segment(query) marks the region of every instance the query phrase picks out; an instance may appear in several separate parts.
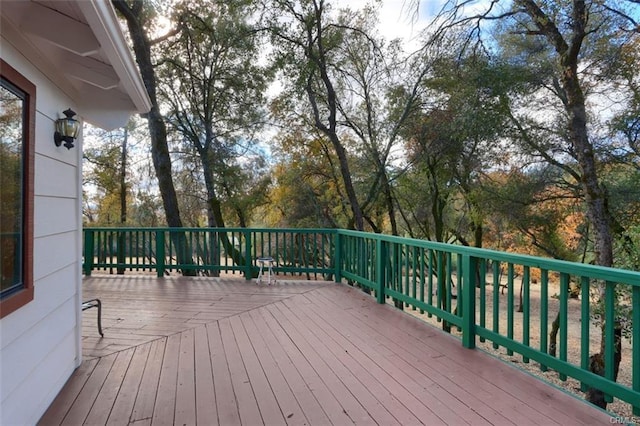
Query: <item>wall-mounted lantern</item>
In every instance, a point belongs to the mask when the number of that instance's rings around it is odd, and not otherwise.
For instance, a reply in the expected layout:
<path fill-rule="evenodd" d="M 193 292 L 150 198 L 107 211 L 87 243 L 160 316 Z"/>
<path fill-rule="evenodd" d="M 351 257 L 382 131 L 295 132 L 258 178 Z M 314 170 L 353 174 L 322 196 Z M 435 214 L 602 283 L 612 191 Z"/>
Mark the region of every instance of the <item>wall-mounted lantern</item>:
<path fill-rule="evenodd" d="M 73 118 L 76 114 L 73 110 L 69 109 L 63 111 L 66 117 L 56 120 L 55 124 L 56 130 L 54 134 L 54 143 L 59 147 L 63 141 L 65 142 L 64 146 L 68 149 L 72 148 L 79 131 L 80 124 L 77 120 Z"/>

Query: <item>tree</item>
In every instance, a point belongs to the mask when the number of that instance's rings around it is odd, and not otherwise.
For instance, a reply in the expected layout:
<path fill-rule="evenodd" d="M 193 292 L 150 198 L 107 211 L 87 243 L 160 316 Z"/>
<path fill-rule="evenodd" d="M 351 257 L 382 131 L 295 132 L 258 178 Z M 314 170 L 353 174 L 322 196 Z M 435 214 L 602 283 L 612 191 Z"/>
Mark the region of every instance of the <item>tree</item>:
<path fill-rule="evenodd" d="M 332 153 L 331 143 L 317 131 L 305 135 L 305 128 L 302 124 L 291 128 L 289 132 L 279 134 L 276 151 L 277 164 L 272 168 L 273 183 L 269 192 L 269 203 L 265 215 L 268 226 L 317 228 L 316 227 L 330 228 L 347 227 L 351 217 L 350 210 L 345 200 L 344 191 L 336 158 Z"/>
<path fill-rule="evenodd" d="M 247 2 L 218 2 L 214 8 L 209 4 L 191 2 L 174 9 L 181 31 L 179 37 L 164 50 L 161 88 L 167 103 L 172 107 L 168 119 L 171 125 L 190 149 L 194 150 L 202 167 L 202 174 L 207 195 L 208 226 L 213 227 L 225 227 L 222 206 L 222 197 L 237 193 L 236 188 L 243 186 L 241 168 L 237 166 L 248 157 L 255 145 L 255 134 L 264 125 L 263 96 L 267 83 L 267 70 L 258 65 L 259 46 L 255 29 L 248 22 L 251 11 Z M 247 222 L 241 213 L 240 222 Z"/>
<path fill-rule="evenodd" d="M 423 92 L 402 128 L 407 158 L 406 175 L 402 177 L 404 191 L 398 193 L 402 215 L 411 235 L 443 241 L 456 241 L 464 245 L 482 246 L 484 206 L 480 201 L 482 190 L 482 174 L 488 169 L 499 167 L 507 160 L 507 151 L 502 144 L 507 116 L 501 100 L 495 94 L 508 89 L 513 79 L 492 65 L 489 58 L 481 52 L 459 52 L 463 42 L 457 34 L 453 34 L 447 39 L 427 50 L 422 60 L 429 62 L 429 71 L 422 80 Z"/>
<path fill-rule="evenodd" d="M 151 6 L 146 4 L 143 0 L 128 1 L 124 0 L 111 0 L 116 9 L 126 20 L 136 59 L 144 84 L 152 104 L 152 108 L 146 116 L 148 123 L 152 148 L 152 158 L 165 211 L 167 223 L 170 227 L 182 227 L 176 194 L 172 179 L 171 166 L 171 160 L 168 148 L 166 126 L 160 108 L 157 92 L 158 83 L 153 60 L 152 47 L 168 36 L 161 37 L 157 40 L 150 40 L 147 32 L 152 24 L 153 15 Z"/>
<path fill-rule="evenodd" d="M 407 120 L 422 89 L 421 80 L 429 67 L 420 62 L 408 60 L 398 41 L 387 42 L 376 33 L 377 11 L 371 7 L 356 12 L 348 9 L 333 10 L 327 1 L 273 1 L 275 16 L 269 21 L 277 56 L 286 84 L 277 104 L 282 119 L 288 120 L 286 128 L 295 120 L 306 123 L 320 132 L 330 142 L 342 182 L 341 187 L 351 210 L 353 227 L 362 230 L 366 225 L 375 232 L 389 231 L 393 234 L 398 234 L 396 202 L 393 192 L 398 169 L 395 165 L 402 140 L 402 123 Z M 283 110 L 294 111 L 288 118 Z"/>
<path fill-rule="evenodd" d="M 281 58 L 280 62 L 285 74 L 294 84 L 289 95 L 300 95 L 304 96 L 312 112 L 312 124 L 330 140 L 339 163 L 341 176 L 353 216 L 354 226 L 357 230 L 364 230 L 364 218 L 352 179 L 352 174 L 346 149 L 338 129 L 339 119 L 339 102 L 335 79 L 332 74 L 334 53 L 344 39 L 358 31 L 345 25 L 338 25 L 329 21 L 330 7 L 324 0 L 304 0 L 299 3 L 289 0 L 274 0 L 270 25 L 277 56 Z"/>
<path fill-rule="evenodd" d="M 523 70 L 540 69 L 539 78 L 531 80 L 525 91 L 509 99 L 514 135 L 528 152 L 561 169 L 579 183 L 580 196 L 583 201 L 594 241 L 593 251 L 596 263 L 603 266 L 613 266 L 613 247 L 614 221 L 609 208 L 609 196 L 602 180 L 596 134 L 599 123 L 594 115 L 590 115 L 587 105 L 596 93 L 608 83 L 617 81 L 614 64 L 620 53 L 637 35 L 637 24 L 623 7 L 632 3 L 588 0 L 558 1 L 517 0 L 501 9 L 497 2 L 491 2 L 486 9 L 472 15 L 466 14 L 464 6 L 468 2 L 456 1 L 448 2 L 435 21 L 434 41 L 453 30 L 468 29 L 468 48 L 476 48 L 491 52 L 502 57 L 506 63 Z M 500 31 L 495 44 L 486 42 L 491 21 L 499 23 L 493 29 Z M 536 115 L 531 109 L 536 104 L 550 113 L 546 115 Z M 590 393 L 589 400 L 602 406 L 606 406 L 599 396 Z"/>
<path fill-rule="evenodd" d="M 166 46 L 162 55 L 161 88 L 165 101 L 171 107 L 167 119 L 185 148 L 185 153 L 195 153 L 195 157 L 183 156 L 182 162 L 191 162 L 195 159 L 206 190 L 206 207 L 209 227 L 225 228 L 223 201 L 235 202 L 233 211 L 239 223 L 246 226 L 246 206 L 240 199 L 251 176 L 243 171 L 242 163 L 248 164 L 256 143 L 255 135 L 264 125 L 263 95 L 268 84 L 268 70 L 259 65 L 260 48 L 257 31 L 249 21 L 252 11 L 250 2 L 217 2 L 213 8 L 209 3 L 189 2 L 174 8 L 174 16 L 180 29 L 179 35 Z M 223 232 L 220 236 L 222 244 L 238 265 L 248 261 Z M 214 261 L 218 252 L 217 241 L 212 241 Z"/>
<path fill-rule="evenodd" d="M 128 222 L 127 206 L 132 204 L 133 194 L 132 189 L 135 183 L 132 176 L 131 170 L 128 166 L 129 158 L 128 148 L 129 136 L 135 125 L 133 121 L 129 121 L 126 127 L 108 132 L 92 128 L 87 131 L 86 139 L 95 140 L 97 144 L 91 144 L 83 150 L 84 161 L 83 174 L 84 183 L 94 188 L 93 194 L 86 198 L 94 207 L 88 205 L 84 213 L 88 220 L 92 215 L 92 225 L 108 226 L 117 224 L 124 227 Z"/>
<path fill-rule="evenodd" d="M 152 157 L 159 188 L 163 203 L 167 223 L 169 227 L 179 228 L 183 226 L 179 211 L 179 207 L 176 193 L 172 178 L 171 161 L 168 148 L 166 125 L 161 111 L 157 93 L 157 78 L 152 58 L 152 47 L 160 41 L 175 34 L 172 32 L 156 40 L 150 40 L 148 32 L 153 24 L 153 8 L 142 0 L 111 0 L 114 7 L 126 20 L 136 59 L 140 72 L 152 105 L 151 110 L 146 115 L 148 123 L 152 147 Z M 185 250 L 179 249 L 185 245 L 184 234 L 172 231 L 171 236 L 173 242 L 177 249 L 179 263 L 187 264 L 192 262 Z M 193 271 L 185 270 L 184 275 L 191 275 Z"/>

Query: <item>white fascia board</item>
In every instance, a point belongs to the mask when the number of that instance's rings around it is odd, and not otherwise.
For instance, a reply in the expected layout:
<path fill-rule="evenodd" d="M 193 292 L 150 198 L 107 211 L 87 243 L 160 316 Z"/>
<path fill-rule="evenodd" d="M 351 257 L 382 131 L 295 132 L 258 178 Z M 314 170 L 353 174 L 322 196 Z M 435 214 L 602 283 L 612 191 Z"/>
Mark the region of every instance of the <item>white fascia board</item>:
<path fill-rule="evenodd" d="M 120 27 L 117 17 L 111 3 L 107 0 L 93 0 L 91 1 L 78 1 L 77 4 L 100 43 L 104 53 L 119 77 L 124 89 L 130 97 L 138 113 L 147 113 L 152 107 L 146 89 Z"/>

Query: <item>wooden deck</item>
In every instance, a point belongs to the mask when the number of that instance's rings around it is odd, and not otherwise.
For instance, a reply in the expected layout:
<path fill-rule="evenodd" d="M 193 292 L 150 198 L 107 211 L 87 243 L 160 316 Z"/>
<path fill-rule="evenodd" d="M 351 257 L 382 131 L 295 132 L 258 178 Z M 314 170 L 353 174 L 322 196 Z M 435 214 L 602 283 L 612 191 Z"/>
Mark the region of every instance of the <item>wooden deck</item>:
<path fill-rule="evenodd" d="M 84 312 L 83 331 L 84 360 L 40 421 L 44 425 L 64 424 L 243 425 L 334 425 L 359 424 L 398 425 L 483 425 L 608 425 L 610 416 L 478 350 L 465 350 L 458 340 L 390 306 L 376 304 L 374 299 L 349 286 L 305 281 L 281 281 L 269 287 L 238 279 L 115 277 L 93 277 L 85 280 L 84 298 L 101 297 L 103 304 L 104 339 L 97 334 L 95 308 Z"/>

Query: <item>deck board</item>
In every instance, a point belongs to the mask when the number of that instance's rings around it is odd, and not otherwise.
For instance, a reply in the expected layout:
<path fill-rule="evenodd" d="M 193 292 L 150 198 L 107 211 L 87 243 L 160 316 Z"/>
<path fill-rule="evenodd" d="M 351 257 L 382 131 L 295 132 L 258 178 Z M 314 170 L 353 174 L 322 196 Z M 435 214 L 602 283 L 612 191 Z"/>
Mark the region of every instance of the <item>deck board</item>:
<path fill-rule="evenodd" d="M 334 396 L 340 401 L 352 421 L 357 424 L 375 421 L 385 425 L 394 425 L 399 423 L 377 399 L 373 393 L 344 365 L 346 357 L 338 356 L 331 352 L 321 339 L 317 337 L 311 324 L 294 316 L 290 309 L 286 305 L 278 304 L 273 306 L 274 311 L 279 308 L 279 316 L 288 319 L 282 322 L 289 334 L 293 336 L 303 351 L 327 386 L 334 392 Z"/>
<path fill-rule="evenodd" d="M 95 403 L 104 383 L 107 378 L 116 359 L 119 353 L 112 353 L 100 359 L 92 373 L 82 388 L 74 402 L 61 424 L 71 426 L 81 424 L 86 421 L 87 416 Z"/>
<path fill-rule="evenodd" d="M 388 384 L 392 378 L 397 381 L 396 385 L 400 385 L 425 404 L 455 407 L 461 401 L 467 401 L 477 415 L 473 419 L 475 424 L 481 424 L 485 422 L 496 424 L 506 424 L 513 423 L 479 398 L 483 393 L 471 392 L 464 385 L 475 380 L 473 374 L 460 376 L 461 369 L 454 369 L 457 379 L 453 380 L 451 367 L 433 365 L 433 361 L 441 357 L 440 353 L 433 350 L 431 345 L 418 349 L 415 356 L 397 341 L 402 337 L 405 328 L 401 325 L 396 329 L 390 328 L 393 324 L 390 320 L 382 321 L 373 326 L 370 313 L 363 313 L 363 317 L 349 313 L 351 310 L 339 311 L 340 331 L 344 338 L 341 342 L 353 351 L 365 351 L 370 360 L 363 359 L 369 369 L 384 375 Z M 322 310 L 332 309 L 331 303 L 318 296 L 309 309 L 314 311 L 318 317 L 322 315 Z M 378 334 L 374 341 L 377 344 L 372 345 L 372 341 L 363 339 L 359 335 L 363 329 Z M 446 388 L 449 395 L 440 392 L 434 392 L 439 388 Z M 433 329 L 433 334 L 427 334 L 428 338 L 436 337 L 438 332 Z M 418 410 L 419 406 L 409 404 L 411 410 Z M 452 422 L 456 419 L 444 418 L 445 422 Z M 496 405 L 500 405 L 503 400 L 498 400 Z M 485 398 L 490 398 L 491 394 L 485 394 Z M 420 412 L 420 417 L 424 418 L 425 414 Z"/>
<path fill-rule="evenodd" d="M 274 406 L 279 407 L 284 418 L 287 424 L 293 424 L 308 423 L 303 410 L 298 403 L 294 394 L 268 348 L 266 342 L 258 330 L 258 325 L 253 317 L 248 313 L 243 313 L 239 318 L 246 332 L 247 339 L 251 342 L 255 352 L 256 358 L 260 365 L 261 370 L 264 372 L 266 385 L 270 386 L 273 391 L 273 395 L 276 400 Z"/>
<path fill-rule="evenodd" d="M 226 318 L 219 321 L 220 333 L 229 369 L 233 392 L 235 395 L 241 423 L 248 425 L 259 424 L 263 423 L 256 398 L 241 356 L 241 348 L 239 348 L 234 336 L 229 319 Z"/>
<path fill-rule="evenodd" d="M 500 411 L 506 414 L 518 412 L 518 424 L 558 424 L 554 419 L 544 419 L 539 423 L 539 415 L 515 395 L 510 383 L 503 383 L 495 380 L 495 375 L 508 365 L 490 363 L 491 359 L 481 352 L 464 350 L 457 340 L 445 335 L 439 336 L 438 330 L 431 330 L 428 339 L 438 338 L 439 345 L 430 344 L 420 338 L 425 335 L 421 329 L 419 333 L 411 333 L 415 324 L 423 328 L 423 324 L 409 317 L 384 315 L 390 310 L 388 306 L 381 306 L 381 312 L 373 313 L 366 308 L 343 311 L 350 315 L 344 322 L 355 322 L 358 327 L 363 327 L 371 332 L 381 333 L 375 339 L 392 352 L 394 357 L 405 362 L 404 368 L 413 370 L 414 374 L 424 374 L 426 379 L 434 382 L 430 388 L 433 396 L 429 399 L 438 401 L 442 407 L 447 407 L 447 401 L 441 401 L 450 394 L 459 401 L 465 401 L 474 411 L 482 408 L 490 400 L 492 406 L 503 407 Z M 498 386 L 510 388 L 508 392 L 495 399 L 496 392 L 500 394 Z M 496 418 L 496 424 L 502 424 L 510 422 L 509 418 Z M 367 323 L 361 320 L 358 314 L 367 315 Z M 485 370 L 489 373 L 488 377 L 482 377 Z M 447 393 L 437 392 L 442 389 L 446 389 Z M 409 378 L 405 377 L 403 381 L 407 382 Z M 459 356 L 464 351 L 469 353 Z M 481 398 L 473 398 L 478 394 Z M 509 372 L 514 369 L 508 368 Z"/>
<path fill-rule="evenodd" d="M 155 401 L 158 388 L 162 362 L 164 355 L 164 350 L 167 338 L 162 338 L 149 343 L 150 348 L 148 357 L 142 375 L 141 380 L 130 417 L 131 422 L 150 422 L 152 418 L 155 405 Z M 126 412 L 114 413 L 114 418 L 126 416 Z"/>
<path fill-rule="evenodd" d="M 209 350 L 209 344 L 207 334 L 207 329 L 204 325 L 194 328 L 194 348 L 195 352 L 194 361 L 194 372 L 198 372 L 195 376 L 195 385 L 196 423 L 202 424 L 206 424 L 213 419 L 217 420 L 218 416 L 216 408 L 216 402 L 211 354 Z"/>
<path fill-rule="evenodd" d="M 222 337 L 219 323 L 213 323 L 207 327 L 207 334 L 209 342 L 209 348 L 211 355 L 214 386 L 216 401 L 216 409 L 218 416 L 218 422 L 222 425 L 237 425 L 241 424 L 240 415 L 238 408 L 238 402 L 234 393 L 232 381 L 226 354 L 222 342 Z"/>
<path fill-rule="evenodd" d="M 374 395 L 385 396 L 379 401 L 385 405 L 400 424 L 417 424 L 421 418 L 431 423 L 439 423 L 441 419 L 434 414 L 423 401 L 428 401 L 434 398 L 426 398 L 420 387 L 414 387 L 413 392 L 409 391 L 405 386 L 409 386 L 413 379 L 395 366 L 397 359 L 390 357 L 386 360 L 382 358 L 378 346 L 371 346 L 363 342 L 362 349 L 352 343 L 352 339 L 357 338 L 357 330 L 349 331 L 350 324 L 341 323 L 339 328 L 324 318 L 321 313 L 315 311 L 313 305 L 305 305 L 303 309 L 292 304 L 288 307 L 296 313 L 299 319 L 307 324 L 313 323 L 316 332 L 321 339 L 327 342 L 327 348 L 340 358 L 340 362 L 350 369 Z M 396 375 L 402 375 L 405 380 L 400 382 L 395 379 Z M 423 385 L 428 378 L 423 378 Z M 453 418 L 449 421 L 460 421 Z"/>
<path fill-rule="evenodd" d="M 297 424 L 330 424 L 329 419 L 307 383 L 303 378 L 291 359 L 287 354 L 283 346 L 279 344 L 278 340 L 271 327 L 268 326 L 262 310 L 255 310 L 247 313 L 252 319 L 256 327 L 256 334 L 262 338 L 264 343 L 263 352 L 268 352 L 295 398 L 296 402 L 302 411 L 300 417 L 296 416 L 296 411 L 287 409 L 288 405 L 283 405 L 283 411 L 289 419 Z M 281 388 L 280 392 L 287 392 L 286 387 L 280 382 L 273 380 L 274 387 Z M 276 374 L 270 367 L 269 372 Z"/>
<path fill-rule="evenodd" d="M 178 366 L 181 334 L 175 334 L 168 337 L 164 348 L 164 352 L 156 397 L 152 419 L 152 424 L 159 425 L 173 425 L 174 423 Z"/>
<path fill-rule="evenodd" d="M 93 424 L 106 424 L 116 399 L 123 389 L 123 384 L 124 378 L 136 348 L 129 348 L 116 354 L 116 358 L 104 382 L 86 419 L 86 423 Z"/>
<path fill-rule="evenodd" d="M 115 425 L 119 425 L 128 423 L 133 410 L 136 397 L 140 388 L 145 366 L 147 364 L 152 344 L 148 343 L 136 347 L 122 383 L 111 411 L 109 415 L 107 424 Z"/>
<path fill-rule="evenodd" d="M 317 400 L 330 420 L 331 424 L 337 425 L 353 423 L 334 395 L 321 378 L 313 367 L 310 360 L 306 358 L 297 345 L 281 326 L 277 320 L 266 307 L 262 312 L 266 325 L 274 335 L 276 339 L 275 344 L 281 346 L 292 364 L 292 368 L 291 372 L 297 372 L 310 391 Z"/>
<path fill-rule="evenodd" d="M 94 277 L 85 280 L 85 298 L 99 297 L 103 301 L 105 338 L 98 337 L 94 315 L 83 315 L 83 364 L 77 369 L 39 422 L 43 424 L 184 425 L 329 425 L 364 424 L 393 425 L 443 424 L 495 425 L 608 424 L 610 416 L 478 350 L 465 350 L 457 339 L 389 305 L 378 305 L 371 297 L 351 287 L 328 283 L 281 281 L 271 286 L 259 286 L 241 279 Z"/>
<path fill-rule="evenodd" d="M 176 402 L 174 424 L 185 425 L 196 425 L 196 419 L 195 370 L 195 350 L 194 329 L 189 329 L 181 333 L 180 347 L 178 363 L 178 369 L 176 395 Z"/>

